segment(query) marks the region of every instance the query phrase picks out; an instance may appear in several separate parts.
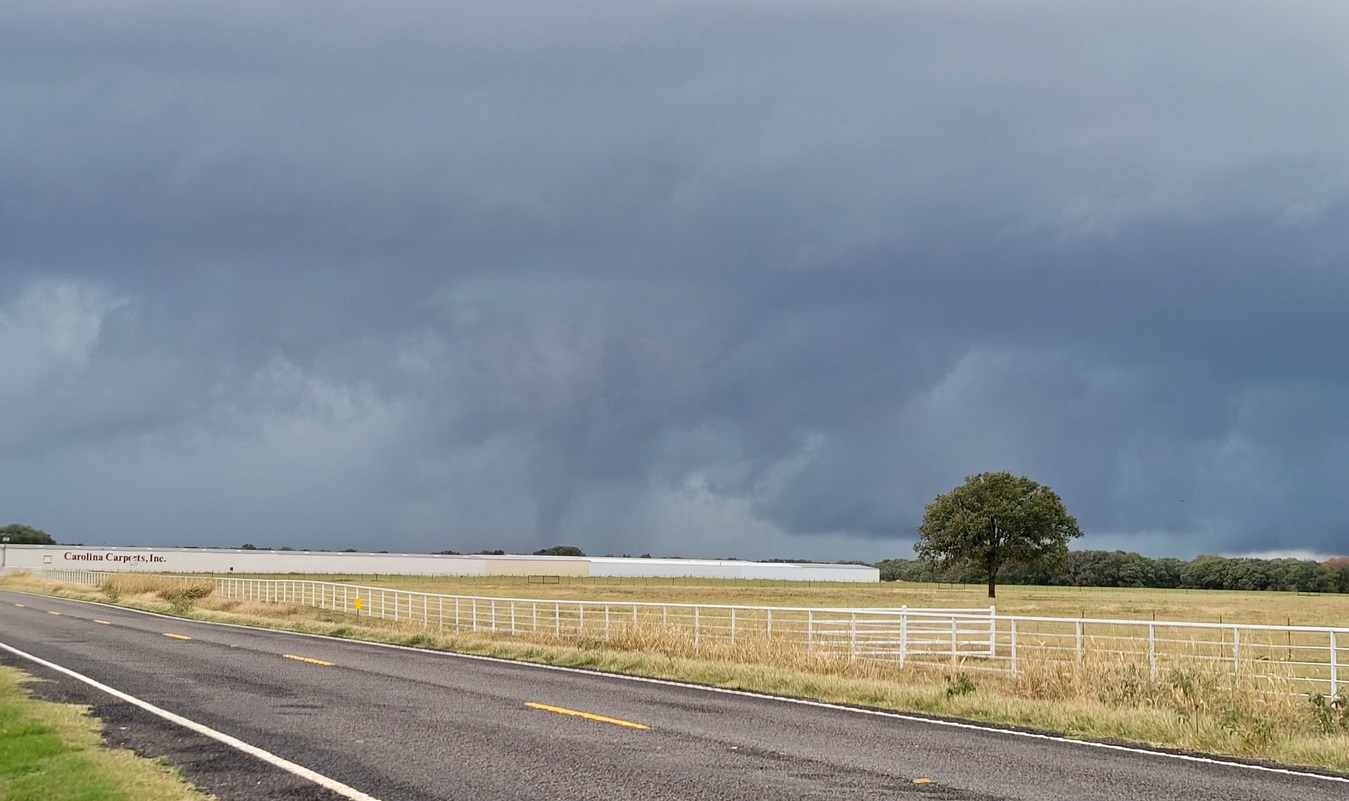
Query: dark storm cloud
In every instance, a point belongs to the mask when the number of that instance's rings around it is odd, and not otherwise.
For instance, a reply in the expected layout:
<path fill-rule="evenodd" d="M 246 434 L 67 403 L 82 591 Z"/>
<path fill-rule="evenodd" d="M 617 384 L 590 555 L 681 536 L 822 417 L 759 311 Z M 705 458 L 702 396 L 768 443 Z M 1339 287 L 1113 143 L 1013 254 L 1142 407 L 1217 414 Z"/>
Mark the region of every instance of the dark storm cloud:
<path fill-rule="evenodd" d="M 1349 113 L 1335 101 L 1349 77 L 1343 5 L 1141 4 L 1071 8 L 1051 3 L 708 2 L 537 4 L 13 4 L 0 14 L 0 510 L 71 539 L 173 544 L 260 541 L 315 547 L 530 548 L 566 541 L 597 551 L 867 559 L 907 553 L 923 504 L 973 471 L 1011 468 L 1056 486 L 1097 545 L 1178 554 L 1280 550 L 1342 552 L 1346 506 L 1336 478 L 1349 469 L 1347 203 Z"/>

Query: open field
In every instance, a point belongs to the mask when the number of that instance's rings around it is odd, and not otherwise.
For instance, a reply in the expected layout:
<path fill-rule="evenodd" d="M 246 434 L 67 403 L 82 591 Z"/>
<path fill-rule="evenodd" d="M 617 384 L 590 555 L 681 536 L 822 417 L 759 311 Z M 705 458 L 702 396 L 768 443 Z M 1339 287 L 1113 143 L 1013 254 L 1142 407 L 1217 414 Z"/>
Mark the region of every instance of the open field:
<path fill-rule="evenodd" d="M 828 608 L 895 608 L 899 607 L 984 608 L 994 604 L 1001 615 L 1315 626 L 1349 626 L 1349 595 L 1197 590 L 1000 586 L 997 600 L 988 600 L 984 586 L 895 583 L 855 584 L 693 579 L 631 579 L 508 577 L 452 577 L 337 575 L 256 575 L 231 577 L 296 578 L 446 594 L 537 599 L 710 604 Z"/>
<path fill-rule="evenodd" d="M 962 607 L 966 612 L 922 606 L 894 608 L 747 606 L 620 600 L 512 598 L 431 594 L 413 590 L 305 580 L 228 578 L 218 580 L 217 596 L 246 601 L 290 602 L 347 612 L 360 597 L 369 616 L 418 623 L 430 631 L 485 631 L 573 640 L 594 637 L 607 642 L 635 631 L 646 643 L 690 639 L 694 654 L 729 645 L 742 650 L 757 641 L 772 651 L 831 652 L 855 661 L 946 666 L 971 672 L 1012 674 L 1037 663 L 1081 664 L 1085 661 L 1107 661 L 1120 670 L 1142 670 L 1154 679 L 1165 668 L 1195 668 L 1239 674 L 1248 682 L 1276 682 L 1288 692 L 1337 694 L 1349 679 L 1349 631 L 1211 622 L 1171 622 L 1146 618 L 1108 620 L 1045 616 L 991 616 L 992 607 Z M 124 576 L 101 579 L 94 575 L 74 578 L 107 585 L 139 580 Z"/>
<path fill-rule="evenodd" d="M 271 603 L 205 596 L 183 605 L 173 592 L 182 583 L 148 577 L 118 576 L 122 588 L 114 592 L 118 604 L 164 612 L 178 611 L 191 617 L 567 665 L 842 702 L 1046 728 L 1076 736 L 1116 738 L 1210 752 L 1249 756 L 1349 771 L 1349 716 L 1342 706 L 1309 700 L 1275 677 L 1258 681 L 1202 666 L 1162 665 L 1156 674 L 1091 654 L 1079 661 L 1062 661 L 1025 654 L 1018 675 L 978 673 L 964 660 L 959 666 L 854 660 L 845 652 L 811 651 L 754 636 L 699 642 L 684 632 L 663 627 L 618 625 L 604 634 L 597 628 L 558 637 L 539 631 L 512 635 L 473 630 L 428 628 L 420 619 L 384 620 L 290 603 Z M 21 576 L 4 578 L 1 586 L 107 602 L 110 595 L 100 587 L 63 584 Z"/>
<path fill-rule="evenodd" d="M 0 798 L 27 801 L 202 801 L 207 797 L 176 778 L 169 769 L 124 750 L 107 750 L 100 747 L 98 721 L 86 716 L 79 707 L 31 699 L 24 684 L 33 680 L 19 670 L 0 666 Z"/>

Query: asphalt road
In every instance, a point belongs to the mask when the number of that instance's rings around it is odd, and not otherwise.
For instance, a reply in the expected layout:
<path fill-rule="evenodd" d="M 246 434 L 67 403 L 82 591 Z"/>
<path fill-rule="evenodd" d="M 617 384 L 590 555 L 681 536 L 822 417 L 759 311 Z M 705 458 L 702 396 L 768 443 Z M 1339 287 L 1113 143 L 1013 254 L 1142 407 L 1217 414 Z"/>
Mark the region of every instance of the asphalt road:
<path fill-rule="evenodd" d="M 0 641 L 284 757 L 385 801 L 573 799 L 700 799 L 730 801 L 885 799 L 989 799 L 1057 801 L 1188 799 L 1192 801 L 1324 801 L 1349 798 L 1349 783 L 1055 740 L 576 672 L 170 619 L 74 601 L 0 591 Z M 324 791 L 108 699 L 68 678 L 47 693 L 73 700 L 93 698 L 112 735 L 148 754 L 163 755 L 221 798 L 333 798 Z M 10 656 L 5 662 L 48 675 Z"/>

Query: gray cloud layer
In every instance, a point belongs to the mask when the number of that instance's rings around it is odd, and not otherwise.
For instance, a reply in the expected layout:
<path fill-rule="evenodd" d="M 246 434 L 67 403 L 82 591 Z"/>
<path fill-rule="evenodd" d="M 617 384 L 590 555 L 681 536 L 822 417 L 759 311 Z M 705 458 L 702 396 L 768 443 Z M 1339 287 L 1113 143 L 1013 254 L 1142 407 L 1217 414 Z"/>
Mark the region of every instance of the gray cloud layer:
<path fill-rule="evenodd" d="M 287 543 L 309 547 L 530 548 L 566 541 L 596 551 L 855 559 L 907 554 L 924 502 L 980 469 L 1015 469 L 1056 487 L 1089 533 L 1086 545 L 1168 554 L 1293 550 L 1344 552 L 1349 441 L 1349 264 L 1349 108 L 1337 101 L 1349 83 L 1349 9 L 1340 2 L 1175 4 L 706 2 L 229 4 L 217 7 L 148 2 L 6 5 L 0 20 L 0 517 L 28 520 L 71 540 L 173 544 Z"/>

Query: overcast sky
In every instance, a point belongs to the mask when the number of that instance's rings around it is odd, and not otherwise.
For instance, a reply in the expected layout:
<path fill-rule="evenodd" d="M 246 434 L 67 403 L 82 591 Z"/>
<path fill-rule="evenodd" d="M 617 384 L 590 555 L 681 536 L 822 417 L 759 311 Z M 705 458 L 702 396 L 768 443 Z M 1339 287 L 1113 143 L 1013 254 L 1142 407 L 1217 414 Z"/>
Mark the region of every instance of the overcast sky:
<path fill-rule="evenodd" d="M 977 471 L 1009 469 L 1055 487 L 1088 535 L 1076 545 L 1153 554 L 1349 552 L 1349 3 L 1296 2 L 726 0 L 230 3 L 11 0 L 0 6 L 0 522 L 30 522 L 71 543 L 524 550 L 565 542 L 595 553 L 842 559 L 909 557 L 924 504 Z"/>

